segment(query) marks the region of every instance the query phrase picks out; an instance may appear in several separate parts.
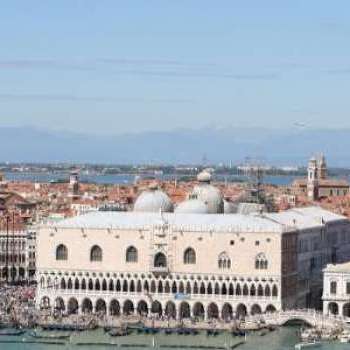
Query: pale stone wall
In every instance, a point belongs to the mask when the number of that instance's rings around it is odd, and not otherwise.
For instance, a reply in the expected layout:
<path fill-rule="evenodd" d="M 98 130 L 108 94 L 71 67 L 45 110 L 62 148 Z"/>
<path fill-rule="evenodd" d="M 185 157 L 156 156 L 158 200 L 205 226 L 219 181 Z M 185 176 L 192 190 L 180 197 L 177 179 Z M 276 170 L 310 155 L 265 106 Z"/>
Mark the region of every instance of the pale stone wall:
<path fill-rule="evenodd" d="M 157 237 L 157 231 L 152 229 L 148 231 L 89 229 L 78 229 L 58 228 L 56 232 L 52 227 L 41 228 L 38 237 L 38 268 L 85 270 L 108 271 L 149 271 L 153 264 L 153 258 L 156 253 L 163 251 L 168 258 L 170 271 L 179 272 L 217 274 L 225 272 L 240 275 L 263 276 L 280 275 L 281 269 L 281 233 L 243 233 L 237 234 L 233 233 L 187 232 L 174 232 L 170 229 L 165 233 L 165 237 Z M 96 244 L 100 246 L 103 252 L 103 262 L 90 262 L 90 250 Z M 268 270 L 255 270 L 255 257 L 260 253 L 264 253 L 268 261 Z M 133 245 L 138 251 L 138 260 L 135 264 L 125 262 L 126 249 Z M 64 244 L 68 249 L 68 261 L 57 261 L 55 256 L 56 248 L 60 244 Z M 231 268 L 223 271 L 218 265 L 218 257 L 223 252 L 227 253 L 231 260 Z M 184 264 L 184 251 L 190 247 L 196 251 L 196 264 Z"/>

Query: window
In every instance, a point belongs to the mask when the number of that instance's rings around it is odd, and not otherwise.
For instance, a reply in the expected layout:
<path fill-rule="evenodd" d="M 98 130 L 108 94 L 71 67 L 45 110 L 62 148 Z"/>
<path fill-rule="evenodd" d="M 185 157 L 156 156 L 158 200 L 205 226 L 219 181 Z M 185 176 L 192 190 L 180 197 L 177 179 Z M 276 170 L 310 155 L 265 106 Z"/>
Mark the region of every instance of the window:
<path fill-rule="evenodd" d="M 255 263 L 255 269 L 267 269 L 268 267 L 268 262 L 264 253 L 260 253 L 256 256 Z"/>
<path fill-rule="evenodd" d="M 56 260 L 67 260 L 68 258 L 68 250 L 66 246 L 62 244 L 60 244 L 56 249 Z"/>
<path fill-rule="evenodd" d="M 98 246 L 96 245 L 92 247 L 90 253 L 90 261 L 95 262 L 102 261 L 102 249 Z"/>
<path fill-rule="evenodd" d="M 255 245 L 258 246 L 259 246 L 260 242 L 259 241 L 255 241 Z"/>
<path fill-rule="evenodd" d="M 155 255 L 154 262 L 154 266 L 157 267 L 166 267 L 167 265 L 166 256 L 162 253 L 158 253 Z"/>
<path fill-rule="evenodd" d="M 138 254 L 137 249 L 133 246 L 131 246 L 127 248 L 126 253 L 126 262 L 130 262 L 134 263 L 138 261 Z"/>
<path fill-rule="evenodd" d="M 350 292 L 350 282 L 347 282 L 346 285 L 346 294 L 348 294 L 349 296 Z"/>
<path fill-rule="evenodd" d="M 196 262 L 196 254 L 193 248 L 187 248 L 184 253 L 184 264 L 195 264 Z"/>
<path fill-rule="evenodd" d="M 332 294 L 336 294 L 337 292 L 337 282 L 333 281 L 330 283 L 330 293 Z"/>
<path fill-rule="evenodd" d="M 232 239 L 230 242 L 230 245 L 234 245 L 235 243 L 234 239 L 233 241 Z"/>
<path fill-rule="evenodd" d="M 219 254 L 218 259 L 218 267 L 221 269 L 230 269 L 231 267 L 231 260 L 227 253 L 225 252 L 223 252 Z"/>

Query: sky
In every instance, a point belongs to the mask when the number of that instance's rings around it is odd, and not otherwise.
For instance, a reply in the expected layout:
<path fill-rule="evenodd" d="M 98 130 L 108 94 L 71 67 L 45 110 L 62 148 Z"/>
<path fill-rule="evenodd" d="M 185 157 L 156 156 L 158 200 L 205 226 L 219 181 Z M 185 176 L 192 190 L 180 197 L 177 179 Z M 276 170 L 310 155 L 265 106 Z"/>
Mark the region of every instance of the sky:
<path fill-rule="evenodd" d="M 350 1 L 322 0 L 248 0 L 236 1 L 178 0 L 78 1 L 72 0 L 22 1 L 2 1 L 0 15 L 0 126 L 32 126 L 43 129 L 64 130 L 94 134 L 112 134 L 183 128 L 227 127 L 312 128 L 350 128 L 350 44 Z"/>

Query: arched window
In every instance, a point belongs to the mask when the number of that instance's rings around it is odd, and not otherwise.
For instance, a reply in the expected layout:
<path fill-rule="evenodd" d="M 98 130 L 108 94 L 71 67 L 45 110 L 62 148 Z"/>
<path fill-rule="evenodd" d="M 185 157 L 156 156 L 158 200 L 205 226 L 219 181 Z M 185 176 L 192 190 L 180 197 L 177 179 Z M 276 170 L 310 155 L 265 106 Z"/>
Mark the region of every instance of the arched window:
<path fill-rule="evenodd" d="M 184 264 L 195 264 L 196 262 L 196 254 L 193 248 L 187 248 L 184 253 Z"/>
<path fill-rule="evenodd" d="M 227 252 L 223 252 L 219 254 L 218 259 L 218 267 L 221 269 L 230 269 L 231 267 L 231 260 Z"/>
<path fill-rule="evenodd" d="M 162 253 L 158 253 L 155 255 L 154 262 L 154 267 L 167 267 L 167 263 L 166 256 Z"/>
<path fill-rule="evenodd" d="M 67 260 L 68 258 L 68 250 L 66 246 L 62 244 L 61 244 L 57 246 L 56 251 L 56 260 Z"/>
<path fill-rule="evenodd" d="M 260 253 L 256 256 L 255 261 L 255 269 L 267 269 L 268 267 L 268 262 L 264 253 Z"/>
<path fill-rule="evenodd" d="M 137 249 L 133 246 L 131 246 L 127 248 L 126 253 L 126 262 L 129 262 L 134 263 L 138 261 L 138 254 Z"/>
<path fill-rule="evenodd" d="M 97 262 L 102 261 L 102 249 L 98 246 L 96 245 L 92 247 L 90 253 L 90 261 Z"/>

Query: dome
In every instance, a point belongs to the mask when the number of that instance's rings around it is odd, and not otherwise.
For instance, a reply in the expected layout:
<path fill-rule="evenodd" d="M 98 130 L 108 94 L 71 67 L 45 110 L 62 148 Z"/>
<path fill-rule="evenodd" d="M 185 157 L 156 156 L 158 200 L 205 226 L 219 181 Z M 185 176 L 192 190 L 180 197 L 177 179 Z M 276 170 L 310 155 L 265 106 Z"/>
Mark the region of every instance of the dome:
<path fill-rule="evenodd" d="M 160 190 L 156 185 L 153 184 L 149 186 L 148 190 L 143 191 L 138 197 L 135 201 L 133 211 L 138 212 L 159 212 L 160 210 L 163 212 L 173 212 L 173 205 L 170 199 L 167 194 Z"/>
<path fill-rule="evenodd" d="M 208 208 L 206 204 L 202 201 L 197 199 L 189 199 L 180 203 L 175 209 L 175 213 L 199 214 L 207 214 L 208 212 Z"/>
<path fill-rule="evenodd" d="M 224 199 L 224 213 L 226 214 L 230 214 L 237 213 L 238 206 L 237 204 L 230 201 Z"/>
<path fill-rule="evenodd" d="M 204 170 L 197 175 L 197 179 L 199 182 L 210 183 L 211 179 L 211 175 L 209 171 Z"/>
<path fill-rule="evenodd" d="M 213 213 L 224 213 L 224 206 L 223 197 L 219 189 L 215 187 L 210 184 L 211 176 L 209 172 L 205 171 L 199 174 L 197 178 L 200 183 L 194 187 L 191 196 L 195 197 L 199 200 L 205 203 L 208 209 L 208 213 L 212 214 Z"/>

